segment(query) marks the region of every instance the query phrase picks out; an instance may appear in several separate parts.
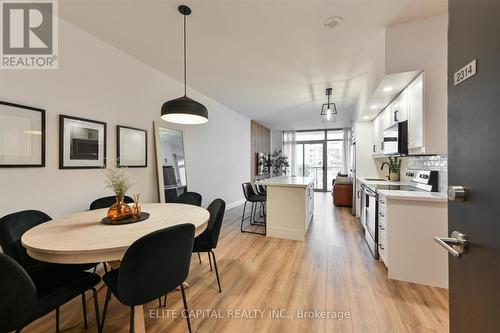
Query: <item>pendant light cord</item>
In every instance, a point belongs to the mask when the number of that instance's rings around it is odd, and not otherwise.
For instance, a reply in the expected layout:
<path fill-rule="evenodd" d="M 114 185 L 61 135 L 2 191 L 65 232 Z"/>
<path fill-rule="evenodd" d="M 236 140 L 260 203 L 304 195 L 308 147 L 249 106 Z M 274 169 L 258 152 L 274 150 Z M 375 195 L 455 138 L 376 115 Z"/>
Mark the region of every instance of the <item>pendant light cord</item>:
<path fill-rule="evenodd" d="M 187 60 L 186 53 L 186 15 L 182 15 L 184 16 L 184 96 L 187 96 L 186 92 L 187 90 L 187 84 L 186 65 Z"/>

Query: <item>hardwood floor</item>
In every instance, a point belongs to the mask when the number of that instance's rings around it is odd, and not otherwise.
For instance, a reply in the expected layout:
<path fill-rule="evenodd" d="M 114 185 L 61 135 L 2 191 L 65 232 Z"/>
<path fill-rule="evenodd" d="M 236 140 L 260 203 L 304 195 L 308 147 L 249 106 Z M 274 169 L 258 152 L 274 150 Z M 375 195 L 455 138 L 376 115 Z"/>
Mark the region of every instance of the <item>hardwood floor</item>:
<path fill-rule="evenodd" d="M 448 295 L 447 290 L 396 281 L 388 280 L 385 265 L 373 259 L 364 241 L 358 221 L 350 215 L 350 209 L 333 207 L 330 194 L 317 193 L 315 199 L 315 216 L 310 228 L 306 242 L 290 241 L 240 233 L 239 224 L 242 206 L 227 212 L 216 252 L 223 293 L 218 292 L 215 274 L 210 272 L 207 254 L 202 256 L 203 262 L 199 265 L 197 255 L 193 256 L 190 273 L 188 278 L 187 301 L 193 313 L 199 311 L 198 316 L 190 318 L 194 332 L 370 332 L 448 332 Z M 186 320 L 182 317 L 182 302 L 180 292 L 176 291 L 168 294 L 167 307 L 158 309 L 158 301 L 145 305 L 146 332 L 187 332 Z M 93 304 L 90 292 L 87 296 L 89 327 L 88 331 L 83 329 L 80 297 L 61 308 L 61 328 L 67 332 L 96 332 L 93 314 Z M 109 306 L 104 332 L 128 332 L 129 310 L 113 297 Z M 50 314 L 27 327 L 23 332 L 49 332 L 54 330 L 55 314 Z M 345 319 L 298 318 L 301 311 L 329 311 L 328 316 L 344 314 Z M 272 318 L 268 310 L 287 310 L 280 313 L 294 318 Z M 101 311 L 106 288 L 101 286 L 99 292 Z M 172 318 L 173 311 L 177 311 L 177 318 Z M 246 318 L 252 314 L 258 318 Z M 262 316 L 256 310 L 264 311 Z M 215 318 L 219 313 L 222 319 Z"/>

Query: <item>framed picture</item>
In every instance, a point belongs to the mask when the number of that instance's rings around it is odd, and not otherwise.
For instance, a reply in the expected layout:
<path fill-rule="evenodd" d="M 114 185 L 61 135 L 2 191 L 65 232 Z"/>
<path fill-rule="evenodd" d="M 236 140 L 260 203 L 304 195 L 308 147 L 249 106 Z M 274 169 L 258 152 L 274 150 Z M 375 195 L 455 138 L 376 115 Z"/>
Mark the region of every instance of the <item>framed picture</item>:
<path fill-rule="evenodd" d="M 146 130 L 117 125 L 117 167 L 147 167 L 147 132 Z"/>
<path fill-rule="evenodd" d="M 45 140 L 46 136 L 45 129 L 45 110 L 37 108 L 0 101 L 0 167 L 45 167 Z"/>
<path fill-rule="evenodd" d="M 63 115 L 60 115 L 59 164 L 59 169 L 79 169 L 102 168 L 106 167 L 106 123 L 92 120 Z"/>

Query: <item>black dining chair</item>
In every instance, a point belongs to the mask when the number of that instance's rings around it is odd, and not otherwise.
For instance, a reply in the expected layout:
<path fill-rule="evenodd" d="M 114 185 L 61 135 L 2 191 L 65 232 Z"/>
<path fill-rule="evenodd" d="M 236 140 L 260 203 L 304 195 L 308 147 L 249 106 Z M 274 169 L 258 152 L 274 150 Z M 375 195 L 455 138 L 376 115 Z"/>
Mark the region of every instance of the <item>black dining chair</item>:
<path fill-rule="evenodd" d="M 44 316 L 54 310 L 56 311 L 56 332 L 59 332 L 59 308 L 77 296 L 81 295 L 83 303 L 84 327 L 88 329 L 85 295 L 85 291 L 92 290 L 93 294 L 97 327 L 99 333 L 100 329 L 99 311 L 97 293 L 95 287 L 101 280 L 98 274 L 81 271 L 70 271 L 60 272 L 49 276 L 41 272 L 30 274 L 18 263 L 6 254 L 0 253 L 0 332 L 9 332 L 14 330 L 18 332 L 35 320 Z"/>
<path fill-rule="evenodd" d="M 153 232 L 140 238 L 128 248 L 122 260 L 120 267 L 104 275 L 103 280 L 108 288 L 106 296 L 101 325 L 103 331 L 107 308 L 112 293 L 115 295 L 121 303 L 130 307 L 130 332 L 134 332 L 134 306 L 139 306 L 160 298 L 180 286 L 184 307 L 184 314 L 187 321 L 189 332 L 191 332 L 191 328 L 183 283 L 188 276 L 194 238 L 195 228 L 193 224 L 180 224 Z"/>
<path fill-rule="evenodd" d="M 99 198 L 91 202 L 89 210 L 93 210 L 112 207 L 111 206 L 116 202 L 116 196 L 109 196 L 105 197 Z M 134 200 L 128 196 L 124 196 L 124 203 L 128 204 L 133 203 L 134 203 Z"/>
<path fill-rule="evenodd" d="M 206 229 L 194 239 L 193 251 L 198 253 L 203 252 L 207 252 L 209 257 L 210 269 L 212 271 L 211 255 L 212 255 L 215 268 L 215 270 L 219 291 L 222 292 L 215 254 L 213 251 L 217 246 L 219 236 L 224 216 L 226 204 L 222 199 L 215 199 L 207 208 L 210 214 L 210 217 Z"/>
<path fill-rule="evenodd" d="M 266 229 L 266 219 L 266 215 L 263 216 L 264 220 L 263 222 L 256 221 L 255 217 L 256 213 L 255 211 L 258 204 L 265 205 L 266 200 L 266 196 L 260 195 L 255 192 L 251 183 L 247 182 L 242 184 L 243 192 L 246 200 L 245 201 L 242 216 L 240 228 L 241 232 L 250 233 L 261 235 L 266 235 L 266 230 L 264 228 L 264 233 L 257 232 L 255 231 L 247 230 L 243 228 L 244 221 L 248 219 L 250 220 L 250 224 L 253 225 L 255 224 L 264 226 Z M 250 216 L 246 217 L 245 216 L 246 209 L 247 203 L 251 203 Z"/>
<path fill-rule="evenodd" d="M 79 264 L 75 265 L 71 264 L 55 264 L 39 261 L 30 257 L 27 253 L 26 249 L 21 242 L 21 238 L 24 233 L 30 229 L 40 224 L 50 221 L 51 217 L 41 211 L 35 210 L 25 210 L 6 215 L 0 219 L 0 246 L 3 252 L 8 255 L 21 265 L 29 273 L 35 273 L 39 271 L 44 271 L 48 272 L 57 271 L 75 270 L 80 271 L 95 268 L 96 264 Z"/>
<path fill-rule="evenodd" d="M 181 194 L 180 194 L 178 198 L 176 199 L 176 203 L 191 204 L 189 205 L 201 206 L 202 204 L 202 198 L 201 194 L 194 192 L 185 192 Z"/>

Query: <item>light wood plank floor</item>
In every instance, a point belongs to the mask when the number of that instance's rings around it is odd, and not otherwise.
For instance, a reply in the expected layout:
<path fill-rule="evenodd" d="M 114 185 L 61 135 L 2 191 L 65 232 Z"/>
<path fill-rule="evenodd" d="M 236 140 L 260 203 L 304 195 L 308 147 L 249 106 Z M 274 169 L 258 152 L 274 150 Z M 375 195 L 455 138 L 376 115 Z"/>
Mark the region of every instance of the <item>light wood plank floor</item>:
<path fill-rule="evenodd" d="M 194 332 L 392 332 L 448 332 L 448 290 L 389 280 L 384 265 L 373 259 L 364 241 L 358 221 L 351 216 L 349 208 L 334 208 L 329 194 L 316 193 L 315 214 L 306 242 L 291 241 L 239 233 L 239 222 L 242 206 L 227 212 L 216 252 L 223 292 L 218 294 L 215 274 L 209 270 L 208 258 L 204 254 L 202 264 L 198 263 L 197 255 L 193 256 L 190 274 L 187 281 L 191 286 L 187 291 L 187 300 L 191 310 L 205 311 L 203 315 L 191 319 Z M 182 303 L 179 291 L 168 294 L 167 308 L 158 309 L 158 302 L 153 302 L 145 306 L 146 328 L 148 332 L 187 332 L 186 320 L 181 317 Z M 62 329 L 67 332 L 96 332 L 91 295 L 87 296 L 88 306 L 89 330 L 83 330 L 80 297 L 61 308 Z M 129 310 L 112 297 L 106 321 L 105 332 L 128 332 Z M 298 318 L 298 310 L 313 310 L 350 313 L 349 319 Z M 26 328 L 23 332 L 53 332 L 55 314 L 50 314 Z M 247 318 L 230 318 L 238 315 L 237 310 L 244 311 L 240 315 L 251 314 L 250 310 L 266 310 L 265 314 L 255 319 Z M 286 310 L 287 319 L 272 318 L 267 310 Z M 101 311 L 106 288 L 101 286 L 99 292 Z M 209 310 L 216 310 L 224 319 L 209 318 L 214 313 Z M 179 318 L 173 318 L 166 310 L 176 310 Z"/>

